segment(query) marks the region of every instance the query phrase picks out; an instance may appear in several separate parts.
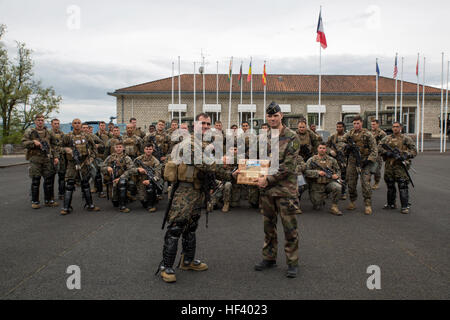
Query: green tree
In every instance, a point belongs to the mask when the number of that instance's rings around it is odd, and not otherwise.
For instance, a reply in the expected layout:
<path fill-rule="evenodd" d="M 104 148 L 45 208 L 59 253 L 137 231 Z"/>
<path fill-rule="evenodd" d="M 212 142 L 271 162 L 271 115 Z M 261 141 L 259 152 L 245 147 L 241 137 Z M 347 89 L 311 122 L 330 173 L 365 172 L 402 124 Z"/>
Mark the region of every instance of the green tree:
<path fill-rule="evenodd" d="M 40 81 L 33 78 L 33 62 L 31 57 L 32 51 L 26 47 L 24 43 L 16 42 L 17 48 L 17 55 L 14 59 L 10 59 L 6 46 L 0 42 L 0 110 L 2 122 L 2 141 L 19 131 L 21 133 L 33 123 L 33 119 L 36 114 L 40 113 L 47 116 L 54 112 L 58 112 L 61 96 L 57 96 L 52 87 L 45 88 Z M 0 25 L 0 40 L 6 31 L 6 25 Z"/>

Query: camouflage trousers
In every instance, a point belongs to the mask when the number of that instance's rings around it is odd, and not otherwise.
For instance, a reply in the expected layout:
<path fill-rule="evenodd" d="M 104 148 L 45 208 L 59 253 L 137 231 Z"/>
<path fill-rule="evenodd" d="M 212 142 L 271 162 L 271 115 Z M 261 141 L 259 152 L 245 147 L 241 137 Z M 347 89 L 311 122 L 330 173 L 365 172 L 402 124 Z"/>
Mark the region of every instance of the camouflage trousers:
<path fill-rule="evenodd" d="M 347 168 L 346 177 L 346 182 L 348 187 L 350 199 L 351 201 L 355 201 L 357 198 L 357 184 L 359 177 L 356 167 L 355 163 L 349 163 Z M 370 184 L 371 177 L 370 166 L 366 166 L 365 168 L 361 169 L 361 183 L 362 193 L 364 200 L 371 200 L 372 190 Z"/>
<path fill-rule="evenodd" d="M 259 188 L 256 186 L 250 185 L 248 188 L 248 199 L 249 203 L 253 206 L 258 206 L 259 204 L 259 199 L 260 195 Z"/>
<path fill-rule="evenodd" d="M 42 177 L 46 178 L 51 176 L 55 173 L 54 172 L 53 160 L 45 156 L 39 155 L 35 155 L 30 158 L 29 176 L 30 178 L 37 177 Z"/>
<path fill-rule="evenodd" d="M 181 184 L 177 189 L 175 193 L 173 198 L 172 205 L 169 211 L 167 220 L 168 226 L 176 224 L 182 226 L 190 225 L 193 221 L 197 221 L 199 219 L 201 212 L 201 203 L 202 195 L 201 190 L 195 190 L 192 185 L 187 185 Z"/>
<path fill-rule="evenodd" d="M 226 182 L 224 186 L 223 200 L 229 202 L 232 207 L 234 207 L 239 206 L 241 197 L 241 185 L 234 183 L 230 182 Z"/>
<path fill-rule="evenodd" d="M 299 209 L 298 199 L 294 198 L 287 198 L 275 197 L 265 194 L 261 196 L 261 204 L 263 212 L 264 230 L 265 236 L 262 254 L 264 260 L 276 260 L 278 243 L 277 238 L 277 216 L 279 215 L 281 219 L 285 236 L 285 242 L 284 249 L 285 251 L 287 264 L 291 266 L 297 266 L 299 258 L 298 251 L 298 228 L 296 215 Z"/>
<path fill-rule="evenodd" d="M 310 199 L 313 205 L 318 207 L 322 206 L 326 194 L 331 194 L 332 203 L 337 204 L 340 198 L 341 194 L 341 185 L 334 181 L 332 181 L 326 184 L 324 183 L 312 183 L 311 186 Z"/>
<path fill-rule="evenodd" d="M 376 164 L 376 171 L 374 175 L 374 179 L 376 183 L 379 183 L 381 179 L 381 171 L 383 163 L 383 161 L 382 157 L 379 156 L 377 159 Z"/>
<path fill-rule="evenodd" d="M 65 181 L 70 180 L 68 179 L 73 180 L 80 181 L 80 177 L 78 171 L 76 170 L 76 166 L 74 161 L 72 160 L 68 160 L 67 162 L 67 166 L 65 176 Z M 85 163 L 84 162 L 80 169 L 81 175 L 83 180 L 88 181 L 90 177 L 91 171 L 91 167 Z"/>
<path fill-rule="evenodd" d="M 401 165 L 393 164 L 393 165 L 386 163 L 385 166 L 384 176 L 384 180 L 388 180 L 397 181 L 405 180 L 409 182 L 409 179 L 405 171 Z"/>

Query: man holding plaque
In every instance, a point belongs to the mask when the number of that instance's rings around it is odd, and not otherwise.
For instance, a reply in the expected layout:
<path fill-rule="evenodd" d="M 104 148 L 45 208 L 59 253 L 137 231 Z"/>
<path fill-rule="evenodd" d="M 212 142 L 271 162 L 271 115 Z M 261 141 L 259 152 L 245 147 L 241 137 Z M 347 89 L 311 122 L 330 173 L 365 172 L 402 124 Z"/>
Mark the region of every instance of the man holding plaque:
<path fill-rule="evenodd" d="M 277 250 L 277 216 L 279 215 L 282 221 L 285 235 L 285 250 L 288 269 L 286 275 L 289 278 L 296 278 L 298 270 L 298 235 L 296 214 L 299 213 L 297 173 L 296 168 L 300 145 L 299 139 L 296 133 L 282 124 L 283 115 L 278 104 L 272 102 L 266 109 L 267 118 L 270 128 L 268 143 L 268 154 L 277 153 L 276 146 L 270 146 L 272 135 L 278 136 L 278 145 L 279 161 L 277 170 L 271 170 L 268 175 L 258 178 L 258 185 L 261 189 L 261 203 L 264 222 L 264 229 L 265 237 L 264 246 L 262 252 L 263 256 L 263 260 L 259 263 L 255 265 L 255 270 L 260 271 L 276 266 Z M 277 164 L 272 164 L 272 169 Z"/>

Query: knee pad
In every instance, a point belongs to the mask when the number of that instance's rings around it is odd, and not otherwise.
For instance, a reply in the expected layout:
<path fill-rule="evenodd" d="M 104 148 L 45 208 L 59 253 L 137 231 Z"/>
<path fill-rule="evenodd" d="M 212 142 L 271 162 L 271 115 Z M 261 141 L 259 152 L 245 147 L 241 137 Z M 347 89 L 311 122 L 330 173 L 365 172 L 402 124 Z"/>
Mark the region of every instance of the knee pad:
<path fill-rule="evenodd" d="M 198 222 L 200 218 L 200 215 L 196 215 L 192 217 L 192 221 L 188 226 L 186 230 L 186 232 L 195 232 L 198 226 Z"/>
<path fill-rule="evenodd" d="M 90 189 L 89 181 L 90 180 L 86 179 L 81 181 L 81 185 L 82 189 Z"/>
<path fill-rule="evenodd" d="M 66 190 L 70 191 L 74 191 L 75 189 L 75 180 L 71 179 L 69 179 L 68 181 L 67 179 L 66 186 Z"/>
<path fill-rule="evenodd" d="M 398 186 L 398 188 L 401 189 L 408 189 L 408 186 L 409 180 L 403 179 L 399 179 L 397 180 Z"/>
<path fill-rule="evenodd" d="M 386 178 L 384 179 L 386 183 L 388 188 L 395 188 L 395 180 L 392 178 Z"/>
<path fill-rule="evenodd" d="M 32 177 L 32 185 L 34 186 L 38 186 L 40 185 L 40 181 L 41 177 L 39 176 L 37 177 Z"/>
<path fill-rule="evenodd" d="M 119 179 L 118 185 L 119 189 L 123 189 L 125 188 L 126 190 L 127 184 L 127 180 L 125 179 Z"/>
<path fill-rule="evenodd" d="M 179 238 L 181 235 L 185 227 L 185 225 L 181 223 L 175 223 L 175 224 L 168 227 L 167 230 L 166 236 L 169 237 Z"/>

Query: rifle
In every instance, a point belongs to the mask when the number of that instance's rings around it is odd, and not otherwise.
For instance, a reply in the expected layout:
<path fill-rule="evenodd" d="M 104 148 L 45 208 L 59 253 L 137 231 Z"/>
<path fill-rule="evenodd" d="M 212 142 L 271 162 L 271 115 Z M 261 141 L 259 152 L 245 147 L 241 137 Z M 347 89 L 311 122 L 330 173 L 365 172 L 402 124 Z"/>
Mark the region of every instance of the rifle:
<path fill-rule="evenodd" d="M 154 149 L 153 156 L 159 160 L 157 161 L 161 161 L 161 157 L 164 156 L 162 151 L 160 147 L 157 145 L 155 136 L 149 136 L 149 142 L 153 144 L 154 145 Z"/>
<path fill-rule="evenodd" d="M 399 161 L 413 187 L 414 187 L 414 184 L 409 173 L 406 161 L 406 159 L 399 149 L 397 148 L 393 148 L 388 145 L 385 143 L 384 142 L 381 146 L 386 150 L 392 153 L 392 158 Z"/>
<path fill-rule="evenodd" d="M 117 178 L 118 174 L 118 170 L 119 168 L 116 163 L 116 161 L 112 161 L 114 162 L 111 165 L 112 170 L 113 168 L 113 172 L 114 173 L 110 174 L 110 181 L 106 183 L 107 191 L 107 200 L 109 200 L 109 189 L 111 185 L 111 192 L 112 193 L 114 189 L 113 186 L 113 181 Z M 111 197 L 113 196 L 111 193 L 111 196 Z"/>
<path fill-rule="evenodd" d="M 326 178 L 330 179 L 334 180 L 335 179 L 332 179 L 332 175 L 335 173 L 332 170 L 327 167 L 325 167 L 325 168 L 313 161 L 311 161 L 311 165 L 312 165 L 318 169 L 324 172 L 325 172 L 325 174 Z M 341 185 L 344 186 L 345 184 L 346 183 L 339 178 L 335 180 L 335 181 Z"/>
<path fill-rule="evenodd" d="M 83 181 L 83 177 L 81 172 L 81 168 L 83 164 L 83 163 L 81 160 L 81 156 L 78 150 L 75 146 L 73 140 L 72 141 L 72 157 L 75 163 L 75 168 L 80 177 L 80 181 Z"/>
<path fill-rule="evenodd" d="M 304 161 L 307 161 L 312 155 L 312 154 L 307 144 L 304 144 L 300 146 L 300 155 L 304 155 L 305 157 L 304 156 Z"/>
<path fill-rule="evenodd" d="M 149 181 L 161 192 L 163 191 L 164 185 L 163 187 L 163 182 L 162 180 L 157 178 L 156 175 L 155 170 L 151 167 L 147 166 L 140 160 L 136 159 L 135 162 L 138 166 L 142 167 L 145 171 Z"/>
<path fill-rule="evenodd" d="M 36 138 L 41 144 L 41 152 L 43 152 L 45 156 L 50 157 L 50 147 L 47 141 L 46 140 L 42 140 L 37 132 L 38 131 L 33 131 L 33 133 L 36 137 Z"/>
<path fill-rule="evenodd" d="M 352 153 L 355 158 L 356 162 L 356 168 L 359 175 L 361 174 L 361 164 L 362 160 L 361 155 L 359 148 L 354 141 L 352 137 L 349 136 L 347 139 L 348 145 L 348 152 Z"/>
<path fill-rule="evenodd" d="M 219 192 L 222 187 L 226 182 L 227 181 L 223 180 L 218 184 L 216 184 L 216 186 L 212 194 L 211 195 L 211 196 L 213 199 L 218 192 Z M 239 167 L 235 167 L 231 172 L 232 175 L 238 168 Z"/>
<path fill-rule="evenodd" d="M 167 205 L 163 220 L 162 226 L 162 230 L 164 229 L 168 216 L 168 214 L 172 205 L 172 203 L 174 196 L 175 192 L 177 189 L 179 185 L 179 183 L 178 181 L 172 185 L 171 191 L 169 195 L 168 194 L 169 200 L 168 205 Z"/>
<path fill-rule="evenodd" d="M 345 161 L 345 157 L 342 151 L 338 150 L 338 149 L 335 143 L 331 141 L 330 140 L 330 144 L 332 148 L 336 151 L 336 157 L 335 157 L 339 164 L 340 163 L 344 163 Z"/>
<path fill-rule="evenodd" d="M 208 228 L 208 215 L 212 210 L 211 206 L 209 206 L 209 204 L 211 200 L 211 195 L 210 191 L 212 190 L 216 190 L 217 189 L 217 185 L 216 181 L 215 174 L 214 172 L 206 172 L 203 177 L 202 190 L 205 195 L 206 209 L 206 228 Z"/>

